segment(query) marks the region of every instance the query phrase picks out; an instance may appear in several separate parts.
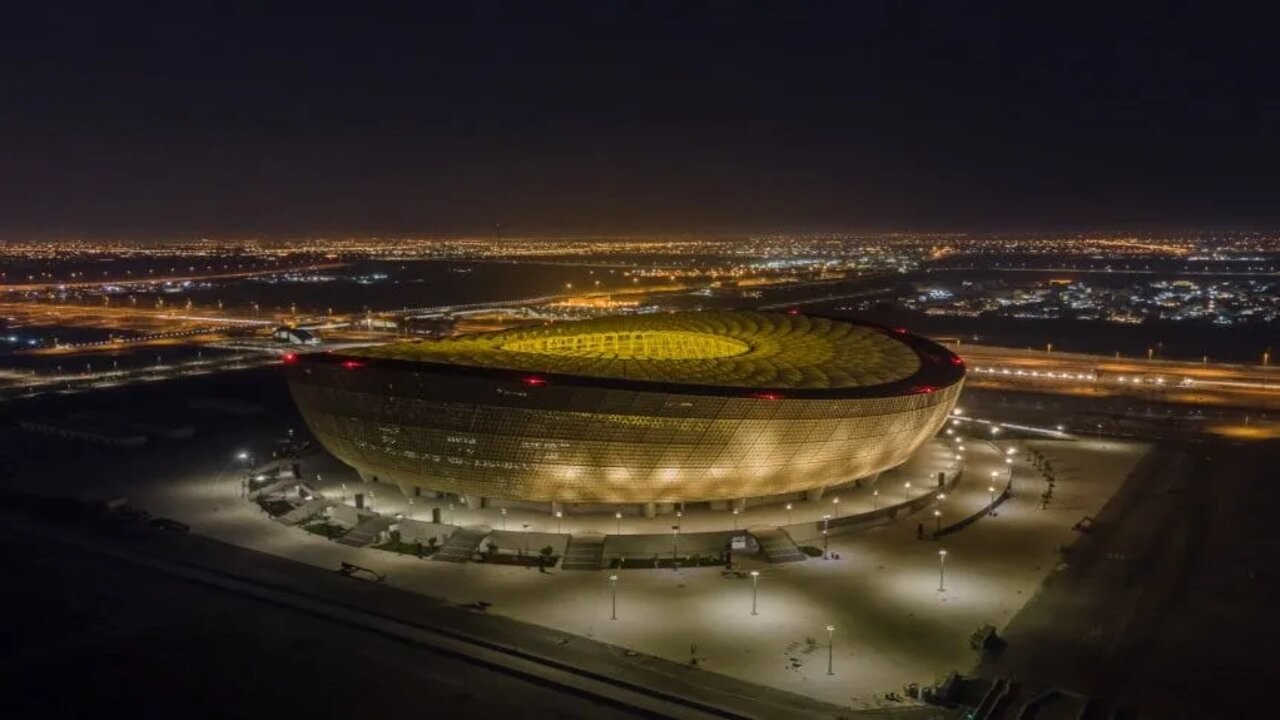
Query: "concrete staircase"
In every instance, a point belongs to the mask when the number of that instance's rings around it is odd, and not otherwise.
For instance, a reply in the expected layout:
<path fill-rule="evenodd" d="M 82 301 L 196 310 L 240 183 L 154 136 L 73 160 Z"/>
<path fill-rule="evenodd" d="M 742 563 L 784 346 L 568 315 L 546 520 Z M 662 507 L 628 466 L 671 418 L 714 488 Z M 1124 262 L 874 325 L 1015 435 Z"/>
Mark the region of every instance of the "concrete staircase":
<path fill-rule="evenodd" d="M 379 515 L 372 515 L 362 520 L 346 534 L 336 541 L 340 544 L 356 547 L 363 547 L 376 542 L 380 533 L 387 529 L 395 522 L 395 518 Z"/>
<path fill-rule="evenodd" d="M 568 570 L 600 570 L 603 566 L 604 544 L 604 536 L 594 534 L 572 535 L 567 545 L 564 557 L 561 563 L 561 569 Z"/>
<path fill-rule="evenodd" d="M 754 537 L 766 556 L 768 562 L 773 563 L 793 562 L 806 560 L 807 556 L 803 553 L 785 530 L 778 528 L 757 527 L 749 529 L 749 533 Z"/>
<path fill-rule="evenodd" d="M 434 560 L 459 563 L 469 562 L 478 550 L 481 544 L 492 530 L 487 526 L 461 527 L 451 534 L 439 551 L 433 556 Z"/>
<path fill-rule="evenodd" d="M 335 504 L 333 500 L 325 498 L 316 498 L 306 502 L 290 511 L 276 518 L 278 522 L 288 526 L 297 525 L 323 512 L 327 508 Z"/>

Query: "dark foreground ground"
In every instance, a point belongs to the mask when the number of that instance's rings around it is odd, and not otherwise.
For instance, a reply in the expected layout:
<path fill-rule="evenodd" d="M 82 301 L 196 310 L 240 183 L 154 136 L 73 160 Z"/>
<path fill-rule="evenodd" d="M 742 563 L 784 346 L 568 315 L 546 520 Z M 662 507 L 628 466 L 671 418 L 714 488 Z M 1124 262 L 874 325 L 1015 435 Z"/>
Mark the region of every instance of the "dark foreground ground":
<path fill-rule="evenodd" d="M 165 717 L 200 718 L 255 717 L 327 717 L 369 710 L 382 716 L 443 715 L 456 718 L 526 717 L 553 718 L 621 718 L 635 715 L 557 690 L 434 653 L 417 646 L 257 600 L 186 581 L 145 568 L 9 532 L 4 537 L 8 573 L 6 645 L 0 659 L 6 689 L 0 715 L 11 718 Z"/>
<path fill-rule="evenodd" d="M 448 717 L 611 718 L 886 718 L 920 720 L 951 717 L 951 713 L 929 708 L 855 712 L 590 640 L 457 606 L 340 573 L 115 516 L 72 503 L 0 491 L 0 543 L 9 558 L 8 604 L 0 626 L 8 642 L 0 652 L 5 691 L 0 699 L 0 717 L 90 717 L 125 709 L 131 717 L 279 717 L 438 713 Z"/>
<path fill-rule="evenodd" d="M 1148 462 L 1100 513 L 1095 525 L 1064 557 L 1065 565 L 1006 628 L 1007 650 L 983 668 L 984 675 L 1013 677 L 1022 684 L 1021 701 L 1054 686 L 1109 700 L 1111 705 L 1131 708 L 1150 718 L 1232 718 L 1275 717 L 1275 681 L 1280 675 L 1280 571 L 1275 560 L 1280 541 L 1276 510 L 1280 505 L 1280 443 L 1166 442 L 1148 457 Z"/>

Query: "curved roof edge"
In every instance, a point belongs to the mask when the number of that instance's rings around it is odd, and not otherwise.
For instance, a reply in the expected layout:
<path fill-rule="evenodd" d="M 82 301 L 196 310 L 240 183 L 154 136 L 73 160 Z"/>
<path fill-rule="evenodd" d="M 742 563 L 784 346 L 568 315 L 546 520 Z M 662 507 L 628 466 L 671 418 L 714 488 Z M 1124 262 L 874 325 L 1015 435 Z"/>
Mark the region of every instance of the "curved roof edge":
<path fill-rule="evenodd" d="M 879 324 L 812 315 L 813 317 L 860 326 L 885 333 L 912 349 L 920 359 L 920 368 L 910 376 L 884 384 L 838 388 L 779 388 L 736 386 L 626 379 L 597 376 L 549 373 L 532 370 L 497 368 L 322 352 L 296 355 L 293 362 L 304 365 L 325 365 L 351 370 L 370 368 L 475 378 L 488 378 L 533 386 L 550 385 L 704 396 L 749 397 L 768 399 L 848 399 L 893 397 L 916 394 L 929 394 L 960 382 L 965 377 L 965 367 L 962 359 L 941 345 L 901 328 L 890 328 Z"/>

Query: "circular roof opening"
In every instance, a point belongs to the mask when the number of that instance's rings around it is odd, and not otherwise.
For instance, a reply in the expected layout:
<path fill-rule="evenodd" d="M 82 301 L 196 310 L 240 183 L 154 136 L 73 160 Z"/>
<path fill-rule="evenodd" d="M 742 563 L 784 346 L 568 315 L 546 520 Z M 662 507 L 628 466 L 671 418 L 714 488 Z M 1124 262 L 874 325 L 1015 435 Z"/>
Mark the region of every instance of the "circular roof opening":
<path fill-rule="evenodd" d="M 621 331 L 535 337 L 514 340 L 499 346 L 505 351 L 542 354 L 571 357 L 630 360 L 701 360 L 733 357 L 751 351 L 751 345 L 738 339 L 705 333 L 676 331 Z"/>

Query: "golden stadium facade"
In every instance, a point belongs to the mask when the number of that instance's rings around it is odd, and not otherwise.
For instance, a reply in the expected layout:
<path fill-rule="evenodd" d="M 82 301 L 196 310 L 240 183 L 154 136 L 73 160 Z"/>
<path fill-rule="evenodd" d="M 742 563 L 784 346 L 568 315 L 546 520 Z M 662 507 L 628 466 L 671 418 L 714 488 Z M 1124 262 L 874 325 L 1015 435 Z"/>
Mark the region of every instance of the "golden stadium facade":
<path fill-rule="evenodd" d="M 905 331 L 805 315 L 745 312 L 688 312 L 614 317 L 551 324 L 457 338 L 380 346 L 343 354 L 321 353 L 298 356 L 289 363 L 290 390 L 310 429 L 324 447 L 367 479 L 396 484 L 407 494 L 447 493 L 469 504 L 530 504 L 565 510 L 637 503 L 654 513 L 674 504 L 816 497 L 821 489 L 872 476 L 901 463 L 945 424 L 965 378 L 962 361 L 943 347 Z"/>

